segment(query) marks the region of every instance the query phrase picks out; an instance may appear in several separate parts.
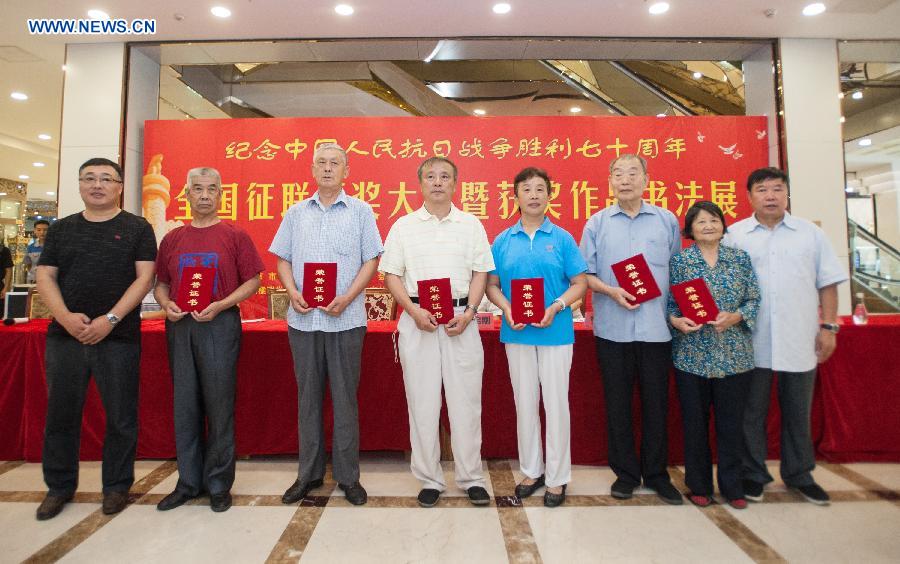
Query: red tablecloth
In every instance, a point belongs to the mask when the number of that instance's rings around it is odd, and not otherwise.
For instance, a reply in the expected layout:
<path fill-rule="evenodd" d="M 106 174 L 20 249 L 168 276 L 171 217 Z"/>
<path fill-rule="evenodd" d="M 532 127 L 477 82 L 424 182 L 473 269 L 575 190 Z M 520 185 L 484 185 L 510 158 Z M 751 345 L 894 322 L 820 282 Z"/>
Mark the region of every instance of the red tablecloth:
<path fill-rule="evenodd" d="M 819 457 L 834 461 L 900 461 L 900 392 L 900 361 L 897 345 L 900 340 L 900 316 L 873 319 L 868 326 L 854 326 L 844 321 L 836 355 L 822 366 L 814 400 L 813 435 Z M 236 406 L 236 441 L 239 455 L 293 453 L 297 451 L 297 408 L 296 389 L 284 321 L 245 324 L 238 374 L 238 396 Z M 43 355 L 46 341 L 46 322 L 36 321 L 25 325 L 0 328 L 0 460 L 40 460 L 46 403 Z M 400 365 L 394 361 L 392 338 L 394 322 L 370 324 L 364 347 L 359 395 L 361 446 L 363 450 L 408 450 L 408 419 Z M 163 322 L 145 321 L 142 328 L 139 458 L 171 458 L 175 455 L 172 416 L 172 385 L 167 362 Z M 576 339 L 570 390 L 573 462 L 583 464 L 606 463 L 605 407 L 591 330 L 579 327 Z M 486 354 L 483 387 L 483 456 L 488 457 L 516 457 L 515 412 L 505 354 L 495 329 L 481 331 Z M 85 408 L 81 454 L 83 459 L 100 459 L 104 420 L 98 395 L 92 385 Z M 669 426 L 671 462 L 681 462 L 683 449 L 680 414 L 673 384 L 671 388 Z M 779 414 L 774 400 L 769 422 L 770 456 L 777 457 Z M 326 430 L 330 434 L 330 404 L 326 400 Z"/>

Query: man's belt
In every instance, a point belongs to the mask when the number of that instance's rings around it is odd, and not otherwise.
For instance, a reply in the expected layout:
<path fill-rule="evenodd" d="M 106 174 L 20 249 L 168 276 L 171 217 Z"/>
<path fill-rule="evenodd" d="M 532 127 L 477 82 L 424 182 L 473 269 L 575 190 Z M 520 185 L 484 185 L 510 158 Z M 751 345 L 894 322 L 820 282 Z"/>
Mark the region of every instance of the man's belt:
<path fill-rule="evenodd" d="M 468 305 L 468 298 L 466 297 L 464 298 L 456 299 L 452 300 L 454 307 L 460 307 Z M 411 301 L 416 304 L 419 304 L 419 297 L 410 297 Z"/>

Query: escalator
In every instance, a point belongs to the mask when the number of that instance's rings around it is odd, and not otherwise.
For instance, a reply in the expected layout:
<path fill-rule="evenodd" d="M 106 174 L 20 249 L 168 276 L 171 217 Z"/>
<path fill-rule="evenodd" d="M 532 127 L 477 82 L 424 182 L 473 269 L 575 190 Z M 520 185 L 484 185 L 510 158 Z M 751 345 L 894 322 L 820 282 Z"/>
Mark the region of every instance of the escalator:
<path fill-rule="evenodd" d="M 864 293 L 869 313 L 900 313 L 900 252 L 852 220 L 848 220 L 848 227 L 851 253 L 853 258 L 852 267 L 851 285 L 854 296 L 854 305 L 856 302 L 855 294 Z"/>

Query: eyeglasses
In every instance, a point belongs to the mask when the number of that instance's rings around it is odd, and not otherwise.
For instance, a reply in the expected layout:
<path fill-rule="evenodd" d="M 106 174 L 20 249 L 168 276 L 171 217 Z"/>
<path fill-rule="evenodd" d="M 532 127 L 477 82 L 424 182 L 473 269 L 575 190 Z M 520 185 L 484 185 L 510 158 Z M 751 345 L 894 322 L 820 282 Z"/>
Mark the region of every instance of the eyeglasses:
<path fill-rule="evenodd" d="M 96 182 L 99 181 L 102 186 L 107 187 L 122 182 L 122 180 L 106 176 L 102 177 L 87 176 L 79 178 L 80 182 L 87 185 L 92 185 Z"/>

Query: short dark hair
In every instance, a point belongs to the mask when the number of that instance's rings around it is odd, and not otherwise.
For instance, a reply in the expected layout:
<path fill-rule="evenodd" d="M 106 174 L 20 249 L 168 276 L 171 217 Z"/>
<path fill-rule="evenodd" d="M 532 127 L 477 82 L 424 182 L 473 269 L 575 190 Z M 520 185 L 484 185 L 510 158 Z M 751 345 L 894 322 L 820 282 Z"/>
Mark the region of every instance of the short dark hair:
<path fill-rule="evenodd" d="M 454 182 L 457 180 L 458 174 L 457 166 L 449 158 L 440 156 L 435 156 L 427 159 L 420 164 L 417 171 L 418 179 L 420 183 L 422 182 L 424 169 L 428 166 L 440 162 L 448 163 L 452 169 Z"/>
<path fill-rule="evenodd" d="M 687 212 L 685 218 L 685 224 L 682 233 L 685 238 L 693 240 L 692 227 L 694 222 L 701 211 L 705 211 L 710 214 L 718 217 L 722 223 L 723 227 L 723 234 L 727 232 L 727 226 L 725 220 L 724 214 L 720 207 L 711 201 L 697 201 Z"/>
<path fill-rule="evenodd" d="M 753 185 L 773 179 L 782 180 L 789 188 L 789 180 L 787 174 L 783 171 L 775 167 L 768 167 L 755 170 L 748 175 L 747 184 L 747 189 L 749 193 L 752 189 Z"/>
<path fill-rule="evenodd" d="M 551 189 L 551 181 L 546 171 L 540 168 L 534 167 L 527 167 L 519 172 L 514 179 L 514 194 L 518 196 L 518 188 L 519 184 L 533 178 L 538 177 L 544 180 L 547 186 L 548 194 Z"/>
<path fill-rule="evenodd" d="M 114 169 L 119 177 L 118 180 L 123 180 L 124 177 L 121 166 L 117 163 L 108 159 L 100 157 L 95 157 L 84 162 L 79 168 L 79 177 L 84 169 L 91 166 L 108 166 Z"/>
<path fill-rule="evenodd" d="M 42 219 L 38 219 L 33 222 L 33 228 L 34 228 L 39 225 L 45 225 L 50 226 L 50 222 L 48 220 Z"/>

